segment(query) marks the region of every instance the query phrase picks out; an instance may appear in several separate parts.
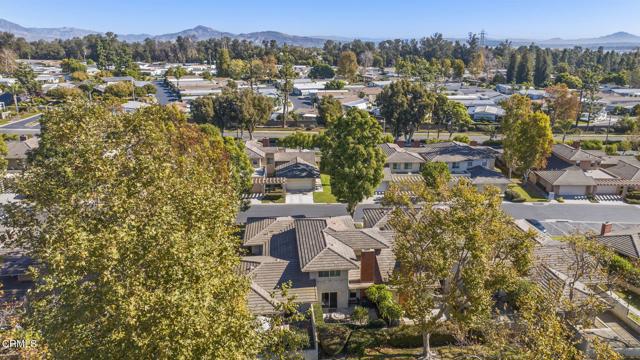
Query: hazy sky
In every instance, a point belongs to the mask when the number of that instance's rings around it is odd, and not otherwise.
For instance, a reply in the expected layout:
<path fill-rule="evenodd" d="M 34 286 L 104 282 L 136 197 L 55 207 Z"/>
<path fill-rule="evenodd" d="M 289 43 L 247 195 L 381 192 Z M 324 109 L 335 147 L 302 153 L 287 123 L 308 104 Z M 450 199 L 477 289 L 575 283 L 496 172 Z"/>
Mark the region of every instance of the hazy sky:
<path fill-rule="evenodd" d="M 290 1 L 286 0 L 116 0 L 106 1 L 52 0 L 0 1 L 0 17 L 27 27 L 57 27 L 66 26 L 120 33 L 142 33 L 157 34 L 174 32 L 200 25 L 234 33 L 273 30 L 299 35 L 329 35 L 353 37 L 389 38 L 398 37 L 420 37 L 440 32 L 449 37 L 463 37 L 469 32 L 480 32 L 483 28 L 491 38 L 530 38 L 541 39 L 554 37 L 573 38 L 599 36 L 619 31 L 625 31 L 640 35 L 640 0 L 402 0 L 323 0 L 319 1 L 305 0 Z"/>

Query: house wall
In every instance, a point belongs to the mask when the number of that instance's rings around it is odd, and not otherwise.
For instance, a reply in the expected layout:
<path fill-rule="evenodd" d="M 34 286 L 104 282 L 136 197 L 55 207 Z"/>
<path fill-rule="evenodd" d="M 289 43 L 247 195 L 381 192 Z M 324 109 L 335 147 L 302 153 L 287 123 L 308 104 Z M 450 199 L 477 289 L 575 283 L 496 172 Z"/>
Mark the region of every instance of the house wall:
<path fill-rule="evenodd" d="M 478 160 L 446 163 L 452 173 L 457 173 L 466 171 L 469 168 L 476 166 L 482 166 L 489 169 L 495 169 L 495 159 L 482 159 Z"/>
<path fill-rule="evenodd" d="M 7 167 L 8 170 L 22 170 L 24 169 L 25 159 L 7 159 L 8 162 Z"/>
<path fill-rule="evenodd" d="M 420 163 L 389 163 L 390 172 L 393 173 L 416 173 L 420 172 Z M 405 164 L 407 164 L 408 168 L 405 168 Z"/>
<path fill-rule="evenodd" d="M 311 272 L 309 277 L 316 280 L 317 298 L 320 304 L 322 300 L 322 293 L 335 292 L 337 293 L 337 307 L 343 309 L 348 308 L 349 293 L 348 282 L 348 270 L 342 270 L 340 276 L 334 277 L 320 277 L 318 272 Z"/>

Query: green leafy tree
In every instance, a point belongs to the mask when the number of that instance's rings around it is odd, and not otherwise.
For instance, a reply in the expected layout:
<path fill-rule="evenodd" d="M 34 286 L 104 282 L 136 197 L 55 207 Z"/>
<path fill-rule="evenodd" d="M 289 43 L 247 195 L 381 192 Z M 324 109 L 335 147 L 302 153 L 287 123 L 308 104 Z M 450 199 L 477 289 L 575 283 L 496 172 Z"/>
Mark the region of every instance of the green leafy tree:
<path fill-rule="evenodd" d="M 187 75 L 188 72 L 184 67 L 180 66 L 176 66 L 173 70 L 172 74 L 176 79 L 176 87 L 179 88 L 179 83 L 180 79 L 186 75 Z"/>
<path fill-rule="evenodd" d="M 471 124 L 472 120 L 469 114 L 467 108 L 463 104 L 456 101 L 447 101 L 447 107 L 445 113 L 446 122 L 449 133 L 449 138 L 451 138 L 453 133 L 458 130 L 462 128 Z"/>
<path fill-rule="evenodd" d="M 40 84 L 36 80 L 36 75 L 32 68 L 28 64 L 24 63 L 19 63 L 13 75 L 27 94 L 34 96 L 41 92 L 41 88 Z"/>
<path fill-rule="evenodd" d="M 334 77 L 335 77 L 335 72 L 331 66 L 327 64 L 321 64 L 313 66 L 309 72 L 309 78 L 316 79 L 330 79 Z"/>
<path fill-rule="evenodd" d="M 343 51 L 340 55 L 338 62 L 338 67 L 337 74 L 342 76 L 350 81 L 355 80 L 358 70 L 357 58 L 355 53 L 351 51 Z"/>
<path fill-rule="evenodd" d="M 378 95 L 376 101 L 380 109 L 381 114 L 385 120 L 385 124 L 391 126 L 393 136 L 395 142 L 403 134 L 406 141 L 411 141 L 413 135 L 420 125 L 431 118 L 434 107 L 434 95 L 426 90 L 422 84 L 418 83 L 413 83 L 403 79 L 392 83 L 384 88 L 382 92 Z"/>
<path fill-rule="evenodd" d="M 518 68 L 519 62 L 519 57 L 518 53 L 514 51 L 510 56 L 509 61 L 507 68 L 506 79 L 508 83 L 515 83 L 516 81 L 516 73 Z"/>
<path fill-rule="evenodd" d="M 323 96 L 318 104 L 318 111 L 320 120 L 326 125 L 330 125 L 340 117 L 343 115 L 343 110 L 342 105 L 339 100 L 330 95 L 328 96 Z"/>
<path fill-rule="evenodd" d="M 346 84 L 344 81 L 335 79 L 337 80 L 332 80 L 327 82 L 324 87 L 325 90 L 343 90 Z"/>
<path fill-rule="evenodd" d="M 545 86 L 550 79 L 552 70 L 551 67 L 551 61 L 546 53 L 544 49 L 537 49 L 536 55 L 534 73 L 533 81 L 536 87 L 541 87 Z"/>
<path fill-rule="evenodd" d="M 191 102 L 190 107 L 191 120 L 196 123 L 201 124 L 214 123 L 215 113 L 215 101 L 214 97 L 210 96 L 203 96 L 195 99 Z"/>
<path fill-rule="evenodd" d="M 34 273 L 36 288 L 31 292 L 27 325 L 40 333 L 53 358 L 81 359 L 202 358 L 255 358 L 257 348 L 254 322 L 246 303 L 248 281 L 236 272 L 239 263 L 235 219 L 239 201 L 230 176 L 229 161 L 222 142 L 213 141 L 195 126 L 187 123 L 177 108 L 152 106 L 130 114 L 114 113 L 104 105 L 74 102 L 52 110 L 41 119 L 43 127 L 39 148 L 32 154 L 30 167 L 17 183 L 17 190 L 30 200 L 8 205 L 5 224 L 13 229 L 12 240 L 42 264 Z"/>
<path fill-rule="evenodd" d="M 427 162 L 423 167 L 421 173 L 425 181 L 427 187 L 435 189 L 438 189 L 446 186 L 451 179 L 451 174 L 449 169 L 446 163 L 442 162 Z"/>
<path fill-rule="evenodd" d="M 501 106 L 506 110 L 502 122 L 504 157 L 510 172 L 509 177 L 514 169 L 522 173 L 524 177 L 528 176 L 528 171 L 533 168 L 540 168 L 545 166 L 547 159 L 551 153 L 553 138 L 549 117 L 545 114 L 541 112 L 532 112 L 531 107 L 531 102 L 527 97 L 515 94 Z"/>
<path fill-rule="evenodd" d="M 362 325 L 367 323 L 369 319 L 369 313 L 367 309 L 367 308 L 360 306 L 355 306 L 354 310 L 353 311 L 352 318 L 357 324 Z"/>
<path fill-rule="evenodd" d="M 228 71 L 229 75 L 232 79 L 237 80 L 244 79 L 248 72 L 248 64 L 244 61 L 240 59 L 234 59 L 229 62 Z"/>
<path fill-rule="evenodd" d="M 230 77 L 230 65 L 231 59 L 229 54 L 229 50 L 225 47 L 219 50 L 216 62 L 216 69 L 218 77 Z"/>
<path fill-rule="evenodd" d="M 448 323 L 462 337 L 477 325 L 490 320 L 493 314 L 494 293 L 507 289 L 527 274 L 531 261 L 531 250 L 534 243 L 532 233 L 521 232 L 512 225 L 510 217 L 503 212 L 501 196 L 497 188 L 490 188 L 481 193 L 466 179 L 462 179 L 451 188 L 442 188 L 438 197 L 424 183 L 415 183 L 411 193 L 420 205 L 416 207 L 406 194 L 394 187 L 385 194 L 386 201 L 397 206 L 392 212 L 389 223 L 396 233 L 393 251 L 400 267 L 393 273 L 392 282 L 402 298 L 401 306 L 406 317 L 412 319 L 422 334 L 424 358 L 431 359 L 430 336 Z M 448 205 L 444 208 L 441 201 Z"/>
<path fill-rule="evenodd" d="M 77 59 L 73 59 L 67 58 L 62 61 L 60 65 L 62 69 L 63 72 L 68 73 L 73 73 L 78 71 L 81 72 L 86 72 L 87 68 L 86 65 L 85 65 L 78 60 Z"/>
<path fill-rule="evenodd" d="M 232 83 L 223 89 L 222 93 L 215 97 L 214 100 L 213 122 L 220 130 L 222 133 L 228 126 L 239 126 L 242 124 L 243 116 L 243 111 L 242 104 L 239 93 L 236 87 Z"/>
<path fill-rule="evenodd" d="M 549 97 L 545 101 L 547 102 L 548 112 L 550 116 L 552 126 L 554 126 L 558 120 L 568 120 L 573 121 L 577 116 L 580 106 L 578 97 L 568 89 L 566 84 L 561 83 L 549 87 L 545 90 Z"/>
<path fill-rule="evenodd" d="M 571 75 L 571 74 L 567 72 L 565 72 L 558 74 L 555 78 L 555 83 L 558 84 L 565 84 L 568 88 L 573 89 L 579 89 L 583 87 L 583 83 L 579 76 Z"/>
<path fill-rule="evenodd" d="M 296 131 L 296 132 L 278 140 L 278 145 L 282 147 L 288 148 L 309 149 L 313 149 L 321 147 L 322 143 L 323 135 L 305 132 Z"/>
<path fill-rule="evenodd" d="M 281 96 L 281 101 L 283 109 L 282 114 L 283 128 L 285 127 L 289 116 L 289 96 L 293 89 L 293 80 L 296 76 L 296 72 L 294 71 L 291 58 L 289 54 L 285 51 L 284 56 L 284 63 L 279 70 L 279 74 L 281 82 L 279 86 L 280 86 Z M 286 50 L 289 48 L 284 48 Z"/>
<path fill-rule="evenodd" d="M 367 197 L 372 196 L 376 188 L 382 180 L 385 157 L 378 145 L 383 142 L 382 130 L 376 119 L 370 116 L 366 111 L 353 108 L 348 111 L 346 115 L 337 119 L 325 133 L 325 141 L 322 147 L 322 166 L 325 172 L 331 176 L 331 183 L 332 191 L 337 198 L 346 202 L 349 213 L 353 213 L 357 204 Z"/>
<path fill-rule="evenodd" d="M 250 140 L 253 140 L 253 133 L 257 125 L 265 124 L 269 119 L 273 111 L 274 105 L 273 100 L 266 96 L 257 93 L 250 89 L 245 89 L 240 92 L 239 97 L 241 104 L 242 114 L 241 125 L 248 131 Z"/>
<path fill-rule="evenodd" d="M 522 54 L 516 71 L 515 78 L 516 83 L 520 84 L 525 83 L 532 83 L 533 79 L 532 76 L 532 72 L 531 59 L 528 51 L 524 50 Z"/>
<path fill-rule="evenodd" d="M 12 95 L 16 113 L 19 113 L 19 108 L 18 97 L 23 94 L 24 94 L 24 89 L 20 83 L 19 82 L 15 82 L 7 87 L 7 91 Z"/>
<path fill-rule="evenodd" d="M 465 66 L 464 62 L 460 59 L 455 59 L 453 62 L 452 67 L 453 71 L 453 75 L 455 79 L 460 79 L 464 76 Z"/>

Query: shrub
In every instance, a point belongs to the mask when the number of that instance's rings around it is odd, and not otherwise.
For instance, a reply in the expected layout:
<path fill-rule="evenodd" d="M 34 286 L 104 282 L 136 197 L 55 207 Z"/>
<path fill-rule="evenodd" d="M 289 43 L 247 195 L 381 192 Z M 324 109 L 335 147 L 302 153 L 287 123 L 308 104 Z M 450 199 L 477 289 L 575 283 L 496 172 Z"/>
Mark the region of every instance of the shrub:
<path fill-rule="evenodd" d="M 593 139 L 591 140 L 585 140 L 581 141 L 580 146 L 582 149 L 587 150 L 602 150 L 603 148 L 603 144 L 602 140 Z"/>
<path fill-rule="evenodd" d="M 355 322 L 360 325 L 367 323 L 369 319 L 369 313 L 367 309 L 363 307 L 357 305 L 354 309 L 352 317 Z"/>
<path fill-rule="evenodd" d="M 417 326 L 408 326 L 404 325 L 398 327 L 387 330 L 388 335 L 389 337 L 387 343 L 388 346 L 396 348 L 413 348 L 422 346 L 422 335 L 419 330 Z"/>
<path fill-rule="evenodd" d="M 390 323 L 399 319 L 402 315 L 402 310 L 400 306 L 393 301 L 393 295 L 386 285 L 381 284 L 372 286 L 366 290 L 366 295 L 369 300 L 375 303 L 381 316 L 387 320 Z"/>
<path fill-rule="evenodd" d="M 453 137 L 453 141 L 469 144 L 470 142 L 470 138 L 466 135 L 457 135 Z"/>
<path fill-rule="evenodd" d="M 373 319 L 375 320 L 370 320 L 367 325 L 367 328 L 372 329 L 380 329 L 386 327 L 387 324 L 386 323 L 383 319 Z"/>
<path fill-rule="evenodd" d="M 629 199 L 636 200 L 640 200 L 640 191 L 632 191 L 628 193 L 627 193 L 626 197 L 628 201 Z"/>
<path fill-rule="evenodd" d="M 511 189 L 506 189 L 504 195 L 505 199 L 509 201 L 517 203 L 524 202 L 525 200 L 519 193 Z"/>
<path fill-rule="evenodd" d="M 616 155 L 618 152 L 618 148 L 617 144 L 613 144 L 605 146 L 605 153 L 608 155 Z"/>
<path fill-rule="evenodd" d="M 362 357 L 364 354 L 366 349 L 377 346 L 381 344 L 386 343 L 385 337 L 386 333 L 381 331 L 363 330 L 357 330 L 352 332 L 346 347 L 346 353 L 353 356 Z"/>
<path fill-rule="evenodd" d="M 564 198 L 562 197 L 557 197 L 556 200 L 561 203 L 564 203 Z"/>
<path fill-rule="evenodd" d="M 497 147 L 502 146 L 502 140 L 487 140 L 483 142 L 482 145 L 486 146 Z"/>
<path fill-rule="evenodd" d="M 343 90 L 346 84 L 344 81 L 340 80 L 332 80 L 328 82 L 327 82 L 324 87 L 325 90 Z"/>
<path fill-rule="evenodd" d="M 618 255 L 614 255 L 609 262 L 609 270 L 613 273 L 619 275 L 628 283 L 636 287 L 640 287 L 640 269 L 627 259 L 623 257 Z"/>
<path fill-rule="evenodd" d="M 329 356 L 334 356 L 338 354 L 343 350 L 348 339 L 351 331 L 348 327 L 338 324 L 323 324 L 317 328 L 320 345 L 324 353 Z"/>

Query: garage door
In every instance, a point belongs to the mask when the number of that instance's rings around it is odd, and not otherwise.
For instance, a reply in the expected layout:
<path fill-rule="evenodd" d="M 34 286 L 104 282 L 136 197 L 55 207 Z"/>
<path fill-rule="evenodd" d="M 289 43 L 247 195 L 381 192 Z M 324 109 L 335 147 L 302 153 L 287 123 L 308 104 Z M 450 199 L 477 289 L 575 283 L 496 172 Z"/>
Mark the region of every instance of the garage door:
<path fill-rule="evenodd" d="M 287 179 L 286 186 L 287 191 L 313 191 L 315 187 L 315 179 L 311 178 L 307 178 L 303 179 Z"/>
<path fill-rule="evenodd" d="M 596 194 L 601 195 L 611 195 L 611 194 L 615 195 L 619 194 L 619 190 L 618 186 L 598 186 L 596 190 Z"/>
<path fill-rule="evenodd" d="M 558 196 L 569 196 L 586 195 L 586 187 L 584 186 L 559 186 L 559 192 L 555 195 Z"/>

